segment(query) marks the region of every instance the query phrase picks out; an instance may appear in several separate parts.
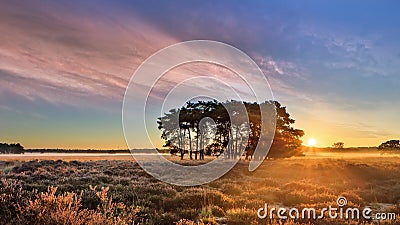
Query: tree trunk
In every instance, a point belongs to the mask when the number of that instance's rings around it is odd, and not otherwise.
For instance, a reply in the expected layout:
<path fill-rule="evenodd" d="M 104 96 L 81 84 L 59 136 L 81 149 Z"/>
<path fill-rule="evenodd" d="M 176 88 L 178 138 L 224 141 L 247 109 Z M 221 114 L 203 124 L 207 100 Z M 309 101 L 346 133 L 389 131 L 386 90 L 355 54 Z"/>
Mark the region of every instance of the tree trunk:
<path fill-rule="evenodd" d="M 184 128 L 183 133 L 183 137 L 181 141 L 182 142 L 181 145 L 182 145 L 180 149 L 181 157 L 181 159 L 182 161 L 185 153 L 185 146 L 186 148 L 185 143 L 185 137 L 186 131 Z"/>
<path fill-rule="evenodd" d="M 201 134 L 200 141 L 200 160 L 203 160 L 204 158 L 204 134 Z"/>
<path fill-rule="evenodd" d="M 198 147 L 199 143 L 199 133 L 198 129 L 200 128 L 197 128 L 196 133 L 197 133 L 196 140 L 196 147 L 195 156 L 195 160 L 197 160 L 198 152 L 199 148 L 198 150 L 199 145 Z"/>
<path fill-rule="evenodd" d="M 238 144 L 239 140 L 238 135 L 239 137 L 239 131 L 238 133 L 239 129 L 237 128 L 236 127 L 235 142 L 235 148 L 234 155 L 234 159 L 236 159 L 238 155 Z"/>
<path fill-rule="evenodd" d="M 193 160 L 192 155 L 193 151 L 192 153 L 192 145 L 191 132 L 189 127 L 188 129 L 189 138 L 189 142 L 190 156 L 190 160 Z"/>

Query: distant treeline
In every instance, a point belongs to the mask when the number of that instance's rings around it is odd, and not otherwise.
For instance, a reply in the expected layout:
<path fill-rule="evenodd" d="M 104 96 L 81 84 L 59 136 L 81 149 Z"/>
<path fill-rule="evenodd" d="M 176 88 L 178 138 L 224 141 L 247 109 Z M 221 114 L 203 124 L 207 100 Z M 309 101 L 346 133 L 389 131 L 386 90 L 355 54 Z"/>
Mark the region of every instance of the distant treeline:
<path fill-rule="evenodd" d="M 20 154 L 24 153 L 24 148 L 20 143 L 14 144 L 0 143 L 0 153 L 3 154 Z"/>
<path fill-rule="evenodd" d="M 24 152 L 31 153 L 129 153 L 129 150 L 125 149 L 126 150 L 105 150 L 87 149 L 28 149 Z"/>
<path fill-rule="evenodd" d="M 130 153 L 129 149 L 110 150 L 84 149 L 28 149 L 24 152 L 31 153 L 106 153 L 110 154 L 125 153 Z M 153 151 L 150 149 L 134 149 L 131 151 L 136 151 L 142 153 L 150 153 Z M 169 149 L 157 149 L 159 152 L 164 153 L 169 153 Z"/>

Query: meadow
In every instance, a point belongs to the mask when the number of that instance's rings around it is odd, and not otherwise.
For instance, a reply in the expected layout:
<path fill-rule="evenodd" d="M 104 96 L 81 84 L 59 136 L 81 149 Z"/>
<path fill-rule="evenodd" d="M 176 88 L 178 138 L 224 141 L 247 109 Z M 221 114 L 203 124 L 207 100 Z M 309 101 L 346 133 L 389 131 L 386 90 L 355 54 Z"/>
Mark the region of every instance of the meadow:
<path fill-rule="evenodd" d="M 400 219 L 388 220 L 354 220 L 342 218 L 330 219 L 316 219 L 278 220 L 276 216 L 272 219 L 257 219 L 257 210 L 266 203 L 271 206 L 304 208 L 309 207 L 320 209 L 329 205 L 335 206 L 338 196 L 345 196 L 348 201 L 346 207 L 370 207 L 375 211 L 400 213 L 400 157 L 396 154 L 367 153 L 363 152 L 356 154 L 338 152 L 327 155 L 311 153 L 305 156 L 286 159 L 267 160 L 254 172 L 247 171 L 248 161 L 242 160 L 228 173 L 218 180 L 205 185 L 194 187 L 185 187 L 170 185 L 157 180 L 147 174 L 131 159 L 78 161 L 69 159 L 65 160 L 25 160 L 11 159 L 0 161 L 0 223 L 5 224 L 361 224 L 400 224 Z"/>

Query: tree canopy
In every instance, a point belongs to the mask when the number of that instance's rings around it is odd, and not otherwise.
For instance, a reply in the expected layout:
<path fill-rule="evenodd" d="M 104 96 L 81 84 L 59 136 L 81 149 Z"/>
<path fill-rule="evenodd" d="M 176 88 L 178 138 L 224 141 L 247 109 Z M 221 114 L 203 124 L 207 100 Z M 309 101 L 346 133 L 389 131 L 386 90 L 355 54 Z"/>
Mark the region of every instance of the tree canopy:
<path fill-rule="evenodd" d="M 339 149 L 343 149 L 344 147 L 344 142 L 335 142 L 332 146 L 332 148 Z"/>
<path fill-rule="evenodd" d="M 400 150 L 400 140 L 390 140 L 388 141 L 387 141 L 379 145 L 378 149 L 385 150 L 385 149 L 388 150 Z"/>
<path fill-rule="evenodd" d="M 178 109 L 172 109 L 162 117 L 158 118 L 158 127 L 162 132 L 161 138 L 165 140 L 165 147 L 169 147 L 172 153 L 179 153 L 182 160 L 185 154 L 189 153 L 190 159 L 204 159 L 204 155 L 218 155 L 228 150 L 226 157 L 231 158 L 240 157 L 242 152 L 246 151 L 246 158 L 252 158 L 257 145 L 260 141 L 261 127 L 261 109 L 275 108 L 275 110 L 268 111 L 268 117 L 265 121 L 268 123 L 276 123 L 275 130 L 262 132 L 275 132 L 271 147 L 268 156 L 273 158 L 282 157 L 289 157 L 300 153 L 298 149 L 303 142 L 299 139 L 304 135 L 304 131 L 293 127 L 295 120 L 291 118 L 285 107 L 276 101 L 267 101 L 261 104 L 255 103 L 232 101 L 222 103 L 215 101 L 201 101 L 197 102 L 187 102 L 186 105 Z M 241 105 L 245 110 L 240 111 Z M 276 117 L 276 122 L 271 119 Z M 232 120 L 237 121 L 232 124 Z M 228 114 L 228 107 L 230 111 Z"/>
<path fill-rule="evenodd" d="M 0 143 L 0 153 L 3 154 L 19 154 L 23 153 L 24 149 L 24 147 L 20 144 L 19 143 L 15 144 Z"/>

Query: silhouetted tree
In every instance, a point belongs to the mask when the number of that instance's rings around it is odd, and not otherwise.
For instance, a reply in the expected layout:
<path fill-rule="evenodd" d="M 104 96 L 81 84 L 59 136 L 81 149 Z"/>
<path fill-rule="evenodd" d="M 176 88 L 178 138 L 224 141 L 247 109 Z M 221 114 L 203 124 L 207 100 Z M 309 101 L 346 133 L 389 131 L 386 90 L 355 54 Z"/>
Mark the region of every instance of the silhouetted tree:
<path fill-rule="evenodd" d="M 268 157 L 275 158 L 289 157 L 302 154 L 301 153 L 299 148 L 302 143 L 301 138 L 304 134 L 304 131 L 293 127 L 295 120 L 291 118 L 289 113 L 286 111 L 286 107 L 282 106 L 278 101 L 274 101 L 276 112 L 276 127 L 275 134 L 271 148 Z"/>
<path fill-rule="evenodd" d="M 246 151 L 246 158 L 252 157 L 256 148 L 258 143 L 264 144 L 269 140 L 260 140 L 261 133 L 268 133 L 272 137 L 274 130 L 269 130 L 261 131 L 261 107 L 263 110 L 274 109 L 265 114 L 268 118 L 263 118 L 263 122 L 273 124 L 276 115 L 276 123 L 275 136 L 273 140 L 271 149 L 268 156 L 273 158 L 280 157 L 288 157 L 299 154 L 298 148 L 302 143 L 300 139 L 304 134 L 304 131 L 292 127 L 295 121 L 290 116 L 285 107 L 276 101 L 267 101 L 261 104 L 233 101 L 234 100 L 223 103 L 215 101 L 200 101 L 195 103 L 189 102 L 180 109 L 172 109 L 162 117 L 158 118 L 158 128 L 163 131 L 161 136 L 165 141 L 165 147 L 171 148 L 171 153 L 180 151 L 182 160 L 186 151 L 190 153 L 190 159 L 193 159 L 193 151 L 196 159 L 199 152 L 200 159 L 204 159 L 204 154 L 213 155 L 218 155 L 228 150 L 224 155 L 228 158 L 236 158 L 241 156 L 241 152 Z M 241 122 L 232 123 L 232 120 Z M 226 109 L 229 107 L 230 113 Z M 245 141 L 248 136 L 247 143 Z"/>
<path fill-rule="evenodd" d="M 335 142 L 332 146 L 333 148 L 338 149 L 343 149 L 344 147 L 344 142 Z"/>
<path fill-rule="evenodd" d="M 181 159 L 183 159 L 185 152 L 185 146 L 186 144 L 185 135 L 187 128 L 186 122 L 180 118 L 181 110 L 172 109 L 157 121 L 159 129 L 163 131 L 161 136 L 166 142 L 164 147 L 168 147 L 171 149 L 171 153 L 178 152 L 179 150 Z"/>
<path fill-rule="evenodd" d="M 20 154 L 24 152 L 24 148 L 20 143 L 14 144 L 0 143 L 0 153 L 5 154 Z"/>
<path fill-rule="evenodd" d="M 388 149 L 393 150 L 397 149 L 396 150 L 400 149 L 400 140 L 390 140 L 385 142 L 380 145 L 379 145 L 378 149 L 383 149 L 381 150 Z"/>

